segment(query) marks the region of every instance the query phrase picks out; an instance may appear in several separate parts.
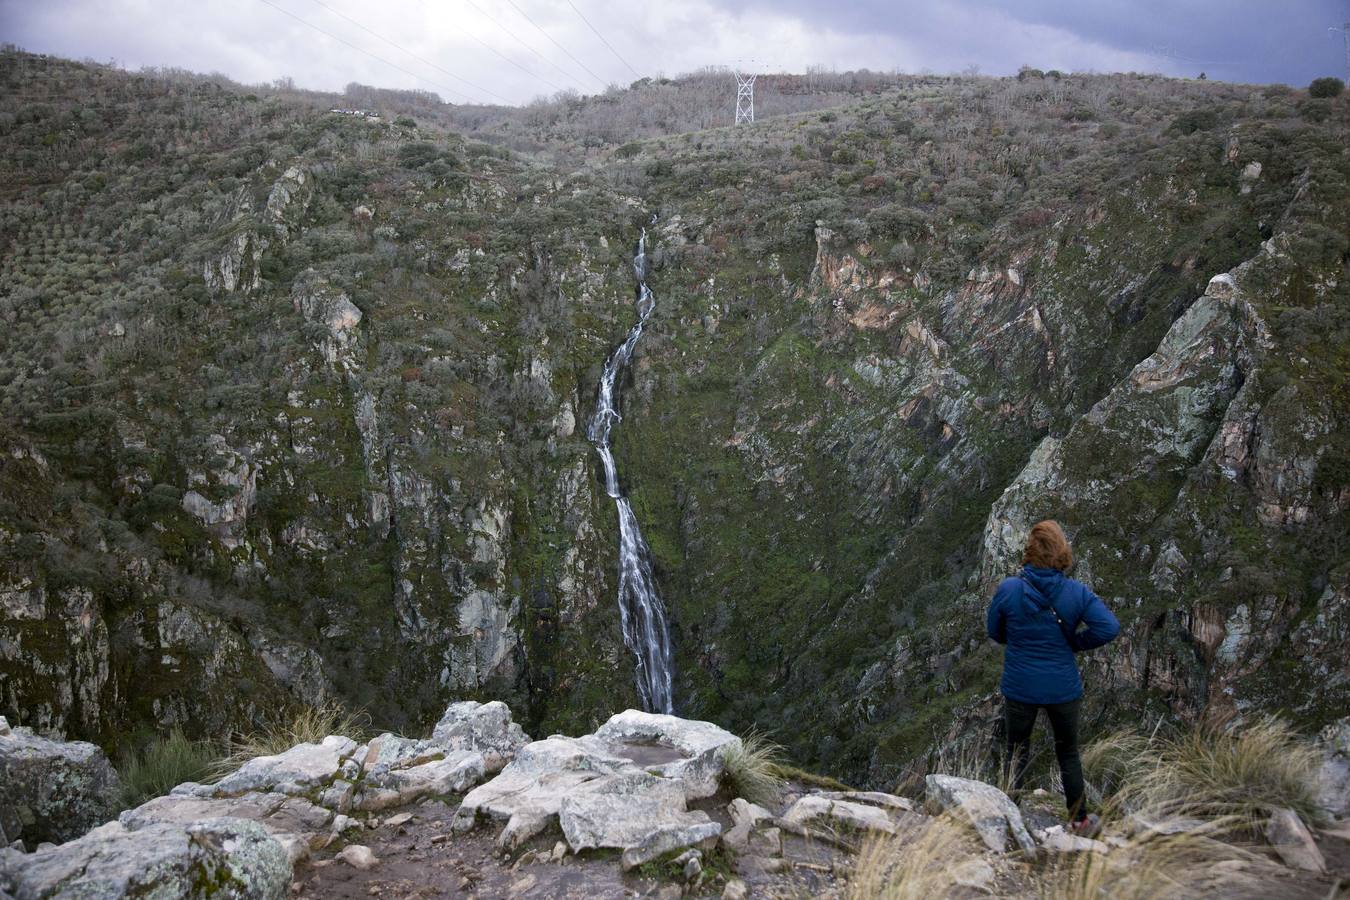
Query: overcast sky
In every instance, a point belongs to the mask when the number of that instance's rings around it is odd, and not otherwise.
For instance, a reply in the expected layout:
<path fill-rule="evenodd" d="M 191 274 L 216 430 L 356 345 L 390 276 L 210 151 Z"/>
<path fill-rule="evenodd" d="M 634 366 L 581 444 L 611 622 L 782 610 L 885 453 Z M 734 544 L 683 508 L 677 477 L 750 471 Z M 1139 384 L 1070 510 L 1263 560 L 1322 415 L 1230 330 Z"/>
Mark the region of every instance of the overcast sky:
<path fill-rule="evenodd" d="M 709 65 L 757 66 L 761 71 L 803 71 L 809 66 L 946 73 L 977 67 L 986 74 L 1011 74 L 1022 64 L 1079 71 L 1146 71 L 1251 82 L 1279 81 L 1302 86 L 1317 75 L 1347 75 L 1343 42 L 1327 28 L 1350 19 L 1350 0 L 842 0 L 664 0 L 622 3 L 600 0 L 0 0 L 0 39 L 30 50 L 127 66 L 169 66 L 223 74 L 250 84 L 290 76 L 301 87 L 340 91 L 347 82 L 427 89 L 450 101 L 524 102 L 566 87 L 590 94 L 610 83 L 628 84 L 638 75 L 674 75 Z"/>

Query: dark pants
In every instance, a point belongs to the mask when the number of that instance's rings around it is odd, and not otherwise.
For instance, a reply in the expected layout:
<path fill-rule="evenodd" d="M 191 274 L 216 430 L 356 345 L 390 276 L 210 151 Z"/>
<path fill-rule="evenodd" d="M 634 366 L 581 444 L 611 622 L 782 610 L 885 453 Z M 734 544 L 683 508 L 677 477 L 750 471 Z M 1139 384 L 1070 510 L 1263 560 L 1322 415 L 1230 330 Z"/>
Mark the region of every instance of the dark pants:
<path fill-rule="evenodd" d="M 1005 697 L 1005 729 L 1008 753 L 1013 766 L 1013 782 L 1016 789 L 1023 789 L 1030 758 L 1030 739 L 1040 709 L 1045 709 L 1053 732 L 1055 751 L 1062 777 L 1067 808 L 1071 819 L 1077 819 L 1087 814 L 1084 792 L 1084 783 L 1078 743 L 1078 730 L 1081 699 L 1059 704 L 1036 705 L 1023 703 Z"/>

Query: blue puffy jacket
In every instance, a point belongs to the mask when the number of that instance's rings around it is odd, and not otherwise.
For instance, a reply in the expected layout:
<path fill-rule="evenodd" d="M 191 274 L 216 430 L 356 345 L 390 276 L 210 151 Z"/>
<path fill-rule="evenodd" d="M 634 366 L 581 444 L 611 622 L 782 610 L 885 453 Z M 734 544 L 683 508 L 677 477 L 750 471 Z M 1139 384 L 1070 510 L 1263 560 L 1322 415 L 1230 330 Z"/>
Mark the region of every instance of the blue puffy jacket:
<path fill-rule="evenodd" d="M 1001 687 L 1004 697 L 1024 703 L 1042 705 L 1065 703 L 1082 697 L 1083 686 L 1073 654 L 1102 646 L 1117 637 L 1120 627 L 1116 618 L 1089 588 L 1059 571 L 1027 565 L 1019 577 L 1005 579 L 996 590 L 987 615 L 988 637 L 1006 646 Z M 1057 610 L 1063 629 L 1053 613 Z"/>

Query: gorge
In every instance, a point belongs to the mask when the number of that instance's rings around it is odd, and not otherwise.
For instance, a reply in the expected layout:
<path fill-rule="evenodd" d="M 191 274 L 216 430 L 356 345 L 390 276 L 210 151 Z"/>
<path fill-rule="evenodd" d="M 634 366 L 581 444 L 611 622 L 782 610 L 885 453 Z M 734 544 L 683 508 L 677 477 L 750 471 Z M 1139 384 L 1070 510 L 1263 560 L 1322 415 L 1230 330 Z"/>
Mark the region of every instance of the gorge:
<path fill-rule="evenodd" d="M 97 742 L 115 757 L 170 729 L 220 742 L 281 712 L 335 703 L 394 733 L 427 733 L 452 701 L 505 701 L 528 734 L 586 734 L 626 706 L 668 710 L 781 742 L 794 762 L 863 787 L 892 788 L 943 749 L 980 746 L 995 718 L 999 656 L 982 632 L 983 605 L 1038 517 L 1064 522 L 1087 580 L 1122 620 L 1123 636 L 1086 665 L 1091 728 L 1282 712 L 1307 734 L 1329 725 L 1350 705 L 1350 381 L 1348 98 L 1317 98 L 1300 89 L 1135 75 L 1036 73 L 1010 78 L 852 73 L 762 78 L 753 126 L 704 127 L 716 74 L 639 81 L 609 94 L 514 108 L 450 106 L 415 93 L 364 90 L 362 100 L 169 71 L 134 73 L 9 49 L 0 65 L 0 712 L 12 725 Z M 329 111 L 377 106 L 379 119 Z"/>

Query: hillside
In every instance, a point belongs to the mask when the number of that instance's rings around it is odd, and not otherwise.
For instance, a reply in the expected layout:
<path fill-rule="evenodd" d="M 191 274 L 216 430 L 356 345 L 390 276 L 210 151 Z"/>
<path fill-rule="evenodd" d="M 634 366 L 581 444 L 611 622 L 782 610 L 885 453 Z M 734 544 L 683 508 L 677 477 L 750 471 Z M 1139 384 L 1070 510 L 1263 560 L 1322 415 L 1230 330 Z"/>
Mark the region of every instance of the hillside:
<path fill-rule="evenodd" d="M 746 128 L 706 128 L 706 75 L 514 110 L 388 106 L 379 122 L 326 112 L 350 100 L 258 91 L 208 79 L 144 76 L 10 51 L 0 55 L 0 442 L 0 710 L 11 722 L 117 745 L 166 724 L 220 738 L 289 705 L 337 699 L 391 729 L 426 728 L 451 699 L 506 699 L 531 733 L 580 732 L 637 698 L 616 604 L 618 527 L 586 432 L 605 358 L 633 324 L 631 247 L 646 224 L 655 307 L 620 393 L 617 468 L 648 542 L 673 631 L 676 710 L 742 732 L 758 726 L 802 761 L 860 784 L 893 784 L 917 758 L 976 730 L 991 713 L 1000 657 L 982 634 L 983 606 L 1031 521 L 1053 515 L 1069 528 L 1083 578 L 1119 613 L 1126 635 L 1091 662 L 1091 723 L 1196 718 L 1204 709 L 1283 710 L 1312 730 L 1350 703 L 1345 655 L 1350 577 L 1350 290 L 1347 286 L 1350 102 L 1284 89 L 1118 75 L 902 79 L 816 87 L 784 78 L 780 113 Z"/>

